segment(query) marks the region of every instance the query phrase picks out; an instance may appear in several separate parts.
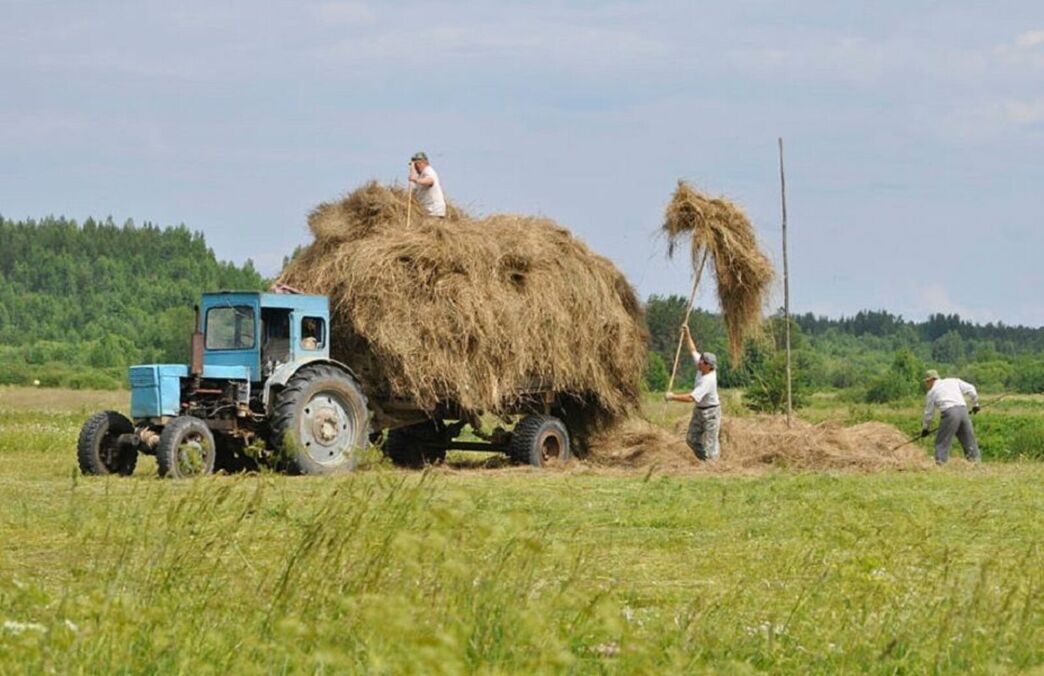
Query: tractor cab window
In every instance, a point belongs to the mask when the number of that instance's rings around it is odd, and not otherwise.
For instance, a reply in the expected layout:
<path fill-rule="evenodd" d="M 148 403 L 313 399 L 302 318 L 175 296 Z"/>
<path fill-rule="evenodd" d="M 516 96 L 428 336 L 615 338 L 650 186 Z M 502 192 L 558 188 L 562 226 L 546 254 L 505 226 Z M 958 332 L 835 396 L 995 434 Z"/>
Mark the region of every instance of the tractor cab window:
<path fill-rule="evenodd" d="M 290 314 L 289 310 L 274 308 L 264 308 L 262 312 L 263 336 L 264 340 L 262 344 L 262 363 L 285 363 L 289 361 L 290 355 L 290 343 L 291 333 Z"/>
<path fill-rule="evenodd" d="M 308 350 L 317 350 L 325 347 L 325 323 L 323 319 L 319 317 L 305 317 L 302 319 L 301 332 L 301 348 Z"/>
<path fill-rule="evenodd" d="M 205 345 L 208 350 L 224 350 L 247 349 L 253 348 L 255 344 L 255 322 L 254 311 L 251 306 L 226 306 L 209 308 L 206 317 L 206 334 Z"/>

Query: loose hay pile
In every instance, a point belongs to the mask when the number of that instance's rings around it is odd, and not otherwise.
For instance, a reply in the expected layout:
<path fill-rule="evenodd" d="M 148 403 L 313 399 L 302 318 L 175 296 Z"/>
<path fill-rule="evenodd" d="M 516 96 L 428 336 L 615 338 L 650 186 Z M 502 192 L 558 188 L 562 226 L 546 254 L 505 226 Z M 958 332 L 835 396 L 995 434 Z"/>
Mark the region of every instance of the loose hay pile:
<path fill-rule="evenodd" d="M 689 236 L 692 260 L 695 270 L 705 250 L 713 262 L 719 299 L 733 357 L 738 360 L 742 353 L 744 338 L 759 326 L 764 295 L 773 277 L 773 269 L 769 260 L 758 248 L 753 227 L 743 212 L 735 205 L 723 198 L 711 198 L 697 191 L 684 181 L 680 182 L 666 210 L 662 231 L 668 236 L 669 252 L 671 256 L 683 238 Z"/>
<path fill-rule="evenodd" d="M 834 421 L 813 425 L 796 419 L 788 429 L 784 417 L 760 415 L 748 418 L 727 418 L 723 423 L 721 438 L 721 461 L 711 464 L 699 463 L 684 441 L 686 421 L 682 421 L 673 433 L 646 421 L 635 418 L 601 432 L 592 440 L 588 462 L 595 465 L 680 473 L 702 469 L 721 472 L 742 471 L 772 466 L 806 470 L 841 469 L 871 471 L 927 468 L 932 465 L 931 459 L 916 445 L 907 445 L 895 450 L 906 438 L 898 429 L 885 423 L 870 422 L 848 428 Z"/>
<path fill-rule="evenodd" d="M 451 205 L 447 219 L 427 218 L 414 201 L 411 227 L 407 229 L 406 190 L 370 182 L 340 201 L 318 205 L 308 219 L 315 241 L 290 262 L 277 281 L 309 293 L 326 294 L 332 301 L 331 354 L 357 372 L 379 419 L 390 420 L 385 404 L 392 399 L 404 399 L 426 410 L 459 407 L 463 412 L 509 411 L 521 391 L 553 391 L 559 405 L 588 421 L 607 421 L 631 413 L 637 406 L 647 338 L 642 310 L 632 287 L 610 261 L 597 255 L 552 220 L 503 214 L 477 220 Z"/>

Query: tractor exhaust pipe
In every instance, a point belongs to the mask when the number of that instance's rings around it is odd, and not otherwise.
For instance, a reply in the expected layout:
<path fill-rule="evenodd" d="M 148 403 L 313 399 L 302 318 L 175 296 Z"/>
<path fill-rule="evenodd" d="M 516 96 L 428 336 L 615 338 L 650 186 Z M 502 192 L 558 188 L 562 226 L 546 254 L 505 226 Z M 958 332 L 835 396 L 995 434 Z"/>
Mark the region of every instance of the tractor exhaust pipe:
<path fill-rule="evenodd" d="M 197 304 L 194 309 L 195 311 L 195 326 L 191 341 L 191 358 L 190 375 L 197 379 L 201 377 L 203 371 L 204 337 L 201 330 L 200 315 L 200 308 Z"/>

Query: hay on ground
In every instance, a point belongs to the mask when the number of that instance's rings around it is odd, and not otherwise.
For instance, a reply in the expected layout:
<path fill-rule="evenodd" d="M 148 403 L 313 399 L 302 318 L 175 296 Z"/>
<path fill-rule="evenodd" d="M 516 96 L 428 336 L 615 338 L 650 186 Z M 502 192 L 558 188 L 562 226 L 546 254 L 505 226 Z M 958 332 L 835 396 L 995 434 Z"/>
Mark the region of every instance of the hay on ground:
<path fill-rule="evenodd" d="M 560 416 L 599 422 L 627 415 L 636 408 L 648 341 L 642 309 L 631 285 L 610 261 L 596 254 L 550 219 L 500 214 L 479 220 L 450 205 L 448 219 L 427 218 L 414 201 L 410 229 L 406 229 L 406 190 L 370 182 L 339 201 L 319 205 L 308 218 L 315 240 L 290 262 L 277 281 L 308 293 L 325 294 L 331 298 L 331 355 L 356 371 L 381 424 L 395 423 L 388 402 L 401 399 L 426 411 L 507 412 L 518 404 L 520 393 L 535 390 L 552 392 Z"/>
<path fill-rule="evenodd" d="M 690 251 L 695 271 L 705 251 L 713 265 L 722 313 L 729 339 L 730 353 L 737 362 L 741 357 L 744 339 L 759 327 L 765 293 L 773 277 L 773 269 L 771 263 L 758 247 L 753 227 L 741 209 L 724 198 L 711 198 L 699 192 L 684 181 L 679 181 L 678 187 L 666 209 L 662 230 L 667 236 L 670 256 L 686 236 L 690 238 Z"/>
<path fill-rule="evenodd" d="M 686 420 L 680 421 L 673 433 L 642 419 L 632 418 L 602 431 L 592 439 L 588 462 L 596 466 L 647 469 L 668 473 L 684 473 L 694 471 L 731 472 L 777 467 L 806 470 L 842 469 L 864 471 L 924 469 L 932 466 L 932 461 L 918 446 L 911 444 L 895 449 L 908 438 L 894 427 L 883 423 L 869 422 L 850 427 L 831 421 L 815 425 L 795 419 L 789 429 L 781 416 L 759 415 L 747 418 L 725 418 L 721 434 L 721 459 L 714 464 L 699 463 L 685 441 Z"/>

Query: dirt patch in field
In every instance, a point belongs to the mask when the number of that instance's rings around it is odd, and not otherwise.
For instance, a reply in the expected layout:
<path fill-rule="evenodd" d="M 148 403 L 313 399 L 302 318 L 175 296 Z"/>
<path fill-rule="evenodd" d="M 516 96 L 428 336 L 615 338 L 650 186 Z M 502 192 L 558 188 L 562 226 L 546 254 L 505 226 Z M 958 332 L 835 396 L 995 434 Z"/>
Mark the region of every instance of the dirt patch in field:
<path fill-rule="evenodd" d="M 781 467 L 805 470 L 848 470 L 867 471 L 923 469 L 931 466 L 931 461 L 917 445 L 909 444 L 898 448 L 908 437 L 889 424 L 870 422 L 848 427 L 833 421 L 815 425 L 795 419 L 789 429 L 781 416 L 756 416 L 746 418 L 725 418 L 721 435 L 721 459 L 715 463 L 699 463 L 685 441 L 685 421 L 681 421 L 673 432 L 641 419 L 633 418 L 602 432 L 594 438 L 586 462 L 593 466 L 633 469 L 647 469 L 667 473 L 704 472 L 740 472 L 769 467 Z"/>

